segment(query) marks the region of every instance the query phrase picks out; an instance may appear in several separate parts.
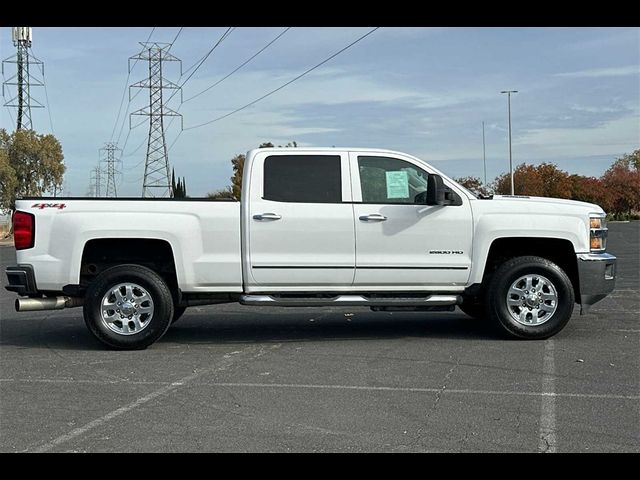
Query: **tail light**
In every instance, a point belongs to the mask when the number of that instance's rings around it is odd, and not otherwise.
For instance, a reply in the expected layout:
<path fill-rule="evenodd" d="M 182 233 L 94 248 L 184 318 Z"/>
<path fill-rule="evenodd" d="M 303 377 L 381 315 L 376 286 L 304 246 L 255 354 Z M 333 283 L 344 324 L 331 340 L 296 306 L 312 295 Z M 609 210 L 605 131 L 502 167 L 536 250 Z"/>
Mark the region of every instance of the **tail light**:
<path fill-rule="evenodd" d="M 20 211 L 16 211 L 13 216 L 14 243 L 16 250 L 28 249 L 34 247 L 35 235 L 35 218 L 33 214 Z"/>

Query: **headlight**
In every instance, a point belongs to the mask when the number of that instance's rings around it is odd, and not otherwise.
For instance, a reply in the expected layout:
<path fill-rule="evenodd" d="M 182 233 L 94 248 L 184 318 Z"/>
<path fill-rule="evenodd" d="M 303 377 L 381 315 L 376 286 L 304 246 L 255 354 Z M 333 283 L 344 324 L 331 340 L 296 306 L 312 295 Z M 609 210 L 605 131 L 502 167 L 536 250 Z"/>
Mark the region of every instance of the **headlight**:
<path fill-rule="evenodd" d="M 608 229 L 606 227 L 605 214 L 591 214 L 589 219 L 590 233 L 590 251 L 599 253 L 605 251 L 608 233 Z"/>

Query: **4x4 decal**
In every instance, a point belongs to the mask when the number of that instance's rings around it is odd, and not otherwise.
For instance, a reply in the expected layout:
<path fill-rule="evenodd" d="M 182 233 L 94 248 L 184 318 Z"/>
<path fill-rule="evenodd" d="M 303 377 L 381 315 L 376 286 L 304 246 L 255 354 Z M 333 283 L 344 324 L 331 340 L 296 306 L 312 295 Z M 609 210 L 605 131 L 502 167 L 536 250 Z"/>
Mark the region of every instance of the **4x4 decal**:
<path fill-rule="evenodd" d="M 67 207 L 65 203 L 34 203 L 31 208 L 37 208 L 41 209 L 48 208 L 56 208 L 61 210 Z"/>

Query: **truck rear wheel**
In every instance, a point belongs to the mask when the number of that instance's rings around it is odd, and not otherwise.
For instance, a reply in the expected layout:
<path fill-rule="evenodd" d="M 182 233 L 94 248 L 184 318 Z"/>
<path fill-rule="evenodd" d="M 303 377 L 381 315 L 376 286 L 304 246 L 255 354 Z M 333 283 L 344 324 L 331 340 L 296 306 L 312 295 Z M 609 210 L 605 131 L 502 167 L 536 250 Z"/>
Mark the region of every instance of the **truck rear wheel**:
<path fill-rule="evenodd" d="M 113 348 L 131 350 L 144 349 L 159 339 L 167 330 L 174 315 L 174 307 L 171 292 L 165 281 L 153 271 L 143 266 L 131 264 L 113 267 L 100 274 L 90 285 L 85 296 L 84 311 L 85 322 L 91 333 L 103 343 Z"/>
<path fill-rule="evenodd" d="M 563 329 L 572 315 L 575 299 L 573 286 L 566 273 L 556 264 L 543 258 L 534 256 L 524 256 L 509 259 L 495 271 L 490 282 L 486 299 L 490 316 L 503 332 L 512 337 L 524 339 L 544 339 L 554 335 Z"/>

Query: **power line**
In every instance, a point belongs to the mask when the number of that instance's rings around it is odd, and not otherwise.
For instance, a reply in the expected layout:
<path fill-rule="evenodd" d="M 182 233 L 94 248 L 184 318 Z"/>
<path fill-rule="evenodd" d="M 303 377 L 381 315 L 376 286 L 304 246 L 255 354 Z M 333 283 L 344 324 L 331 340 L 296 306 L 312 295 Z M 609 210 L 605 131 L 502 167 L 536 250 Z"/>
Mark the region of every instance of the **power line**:
<path fill-rule="evenodd" d="M 124 127 L 129 110 L 131 103 L 142 91 L 143 90 L 138 90 L 130 99 L 127 104 L 127 108 L 123 117 L 122 121 L 116 142 L 117 143 L 119 143 Z"/>
<path fill-rule="evenodd" d="M 221 42 L 223 40 L 234 30 L 235 30 L 235 27 L 229 27 L 223 34 L 221 37 L 212 48 L 204 57 L 197 61 L 183 72 L 183 76 L 184 75 L 192 69 L 197 66 L 201 65 L 211 53 Z"/>
<path fill-rule="evenodd" d="M 131 69 L 129 69 L 125 83 L 125 87 L 123 91 L 116 120 L 111 134 L 110 141 L 112 141 L 119 121 L 125 96 L 129 85 L 129 80 L 131 71 L 138 61 L 137 58 Z M 148 37 L 146 41 L 148 43 L 155 30 L 157 27 L 153 27 L 153 28 Z M 122 126 L 118 137 L 118 141 L 122 131 Z M 126 114 L 123 118 L 123 122 L 122 125 L 124 125 L 124 118 L 126 118 Z M 131 98 L 128 103 L 130 104 L 132 100 Z"/>
<path fill-rule="evenodd" d="M 137 128 L 146 123 L 146 120 L 142 120 L 142 121 L 135 125 L 129 129 L 127 135 L 123 144 L 122 151 L 124 152 L 125 149 L 132 130 L 136 129 Z M 127 155 L 123 155 L 123 157 L 128 157 L 132 155 L 133 153 Z M 116 144 L 119 142 L 115 142 Z M 137 150 L 138 149 L 134 150 L 137 151 Z"/>
<path fill-rule="evenodd" d="M 168 49 L 166 50 L 169 51 L 172 47 L 173 45 L 178 38 L 182 32 L 184 28 L 185 27 L 180 27 L 180 28 L 173 40 L 170 43 L 170 45 Z"/>
<path fill-rule="evenodd" d="M 47 106 L 47 110 L 51 129 L 52 134 L 55 135 L 52 119 L 52 117 L 48 94 L 46 83 L 46 79 L 44 77 L 44 73 L 43 75 L 43 83 L 45 95 L 45 98 Z"/>
<path fill-rule="evenodd" d="M 183 132 L 183 130 L 181 130 L 176 137 L 170 146 L 169 145 L 168 151 L 172 151 L 171 150 Z"/>
<path fill-rule="evenodd" d="M 179 86 L 180 89 L 195 73 L 211 54 L 221 43 L 224 40 L 234 31 L 236 27 L 229 27 L 220 38 L 203 58 L 195 63 L 184 72 L 183 73 L 180 78 L 186 74 L 190 70 L 196 67 L 186 79 Z M 177 136 L 167 150 L 168 153 L 171 150 L 181 135 L 183 130 L 181 129 Z M 176 117 L 170 119 L 167 130 L 171 127 Z M 167 98 L 167 103 L 176 94 L 177 94 L 177 90 Z M 176 114 L 181 109 L 184 101 L 176 108 Z M 285 33 L 284 32 L 276 38 L 272 43 Z M 285 32 L 290 28 L 290 27 L 285 30 Z"/>
<path fill-rule="evenodd" d="M 196 67 L 182 83 L 180 83 L 179 88 L 182 88 L 202 65 L 213 52 L 222 42 L 224 40 L 231 34 L 236 27 L 229 27 L 213 46 L 202 59 L 198 62 L 196 62 Z M 168 97 L 167 102 L 171 100 L 177 93 L 180 89 L 177 89 Z"/>
<path fill-rule="evenodd" d="M 274 43 L 288 31 L 293 27 L 287 27 L 277 36 L 263 47 L 257 52 L 244 62 L 228 74 L 209 87 L 183 101 L 185 103 L 203 94 L 216 86 L 221 83 L 239 70 L 250 62 L 264 51 Z"/>
<path fill-rule="evenodd" d="M 56 135 L 55 134 L 53 125 L 52 118 L 51 110 L 49 101 L 45 75 L 44 71 L 44 67 L 42 70 L 42 83 L 44 88 L 46 105 L 47 105 L 47 111 L 49 119 L 52 134 Z"/>
<path fill-rule="evenodd" d="M 9 115 L 11 122 L 11 124 L 15 124 L 15 121 L 11 112 L 11 109 L 9 108 L 7 108 L 7 111 Z M 2 71 L 2 76 L 5 83 L 6 83 L 7 80 L 4 74 L 4 71 Z"/>
<path fill-rule="evenodd" d="M 359 42 L 381 27 L 376 27 L 371 30 L 321 62 L 312 67 L 296 77 L 275 89 L 253 101 L 226 114 L 204 123 L 189 127 L 184 128 L 184 130 L 189 130 L 201 127 L 219 121 L 251 106 L 268 97 L 296 81 L 334 58 Z"/>

